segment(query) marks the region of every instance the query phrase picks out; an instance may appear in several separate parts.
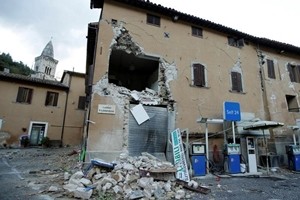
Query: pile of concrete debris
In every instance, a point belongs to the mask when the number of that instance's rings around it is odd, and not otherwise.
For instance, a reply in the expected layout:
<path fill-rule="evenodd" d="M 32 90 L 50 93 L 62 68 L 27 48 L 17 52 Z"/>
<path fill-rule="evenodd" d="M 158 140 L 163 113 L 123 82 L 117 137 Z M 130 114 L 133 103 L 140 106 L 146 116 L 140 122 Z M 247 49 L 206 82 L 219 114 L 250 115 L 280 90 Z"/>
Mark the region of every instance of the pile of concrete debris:
<path fill-rule="evenodd" d="M 187 190 L 184 188 L 194 188 L 196 192 L 199 184 L 193 180 L 186 184 L 187 187 L 184 187 L 184 184 L 178 184 L 178 180 L 175 179 L 174 173 L 176 170 L 172 164 L 172 163 L 160 160 L 149 153 L 142 153 L 142 155 L 138 157 L 131 157 L 121 153 L 120 159 L 114 163 L 107 163 L 100 161 L 99 162 L 105 165 L 97 165 L 91 164 L 89 168 L 85 171 L 78 171 L 70 177 L 66 172 L 65 179 L 67 181 L 63 187 L 67 191 L 72 193 L 74 197 L 84 199 L 90 199 L 94 197 L 98 197 L 116 199 L 190 199 L 195 193 L 191 190 Z"/>

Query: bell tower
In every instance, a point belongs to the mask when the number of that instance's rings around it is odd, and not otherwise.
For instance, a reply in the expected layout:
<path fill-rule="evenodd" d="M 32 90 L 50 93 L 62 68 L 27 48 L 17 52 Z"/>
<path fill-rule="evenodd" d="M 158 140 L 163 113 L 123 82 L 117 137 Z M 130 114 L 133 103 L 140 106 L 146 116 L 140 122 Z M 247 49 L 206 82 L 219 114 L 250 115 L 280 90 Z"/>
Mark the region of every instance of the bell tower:
<path fill-rule="evenodd" d="M 58 63 L 58 60 L 54 59 L 54 53 L 52 41 L 50 40 L 45 47 L 42 52 L 41 55 L 35 58 L 35 63 L 34 68 L 35 74 L 32 75 L 32 77 L 41 78 L 41 79 L 56 80 L 55 77 L 56 67 Z"/>

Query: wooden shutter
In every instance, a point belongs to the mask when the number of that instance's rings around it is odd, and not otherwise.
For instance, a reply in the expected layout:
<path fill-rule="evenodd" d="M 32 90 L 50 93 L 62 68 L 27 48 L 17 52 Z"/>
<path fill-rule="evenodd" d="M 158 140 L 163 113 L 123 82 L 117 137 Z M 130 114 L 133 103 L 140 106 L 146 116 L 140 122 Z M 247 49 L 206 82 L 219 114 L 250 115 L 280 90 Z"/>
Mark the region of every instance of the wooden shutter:
<path fill-rule="evenodd" d="M 274 64 L 273 60 L 271 60 L 267 59 L 268 74 L 268 77 L 274 79 L 276 78 L 275 73 Z"/>
<path fill-rule="evenodd" d="M 289 63 L 287 67 L 288 69 L 291 82 L 296 82 L 296 78 L 294 73 L 293 66 L 290 64 Z"/>
<path fill-rule="evenodd" d="M 232 86 L 232 91 L 242 92 L 243 88 L 242 87 L 242 78 L 240 73 L 236 72 L 231 72 Z"/>
<path fill-rule="evenodd" d="M 195 86 L 199 86 L 204 87 L 205 85 L 205 67 L 203 65 L 199 64 L 193 64 L 193 70 L 194 80 L 194 84 Z"/>
<path fill-rule="evenodd" d="M 19 102 L 23 102 L 24 101 L 23 98 L 23 92 L 24 88 L 23 87 L 19 87 L 18 93 L 17 96 L 17 100 L 15 101 Z"/>

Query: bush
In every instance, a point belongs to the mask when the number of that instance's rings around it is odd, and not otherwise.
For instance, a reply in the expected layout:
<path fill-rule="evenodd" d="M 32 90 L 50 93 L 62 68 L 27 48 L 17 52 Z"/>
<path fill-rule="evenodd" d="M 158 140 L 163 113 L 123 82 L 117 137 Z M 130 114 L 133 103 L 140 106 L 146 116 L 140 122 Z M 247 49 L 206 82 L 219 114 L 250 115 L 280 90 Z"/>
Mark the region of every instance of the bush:
<path fill-rule="evenodd" d="M 43 137 L 43 139 L 41 141 L 41 145 L 45 147 L 49 147 L 50 145 L 50 139 L 46 136 L 47 137 Z"/>

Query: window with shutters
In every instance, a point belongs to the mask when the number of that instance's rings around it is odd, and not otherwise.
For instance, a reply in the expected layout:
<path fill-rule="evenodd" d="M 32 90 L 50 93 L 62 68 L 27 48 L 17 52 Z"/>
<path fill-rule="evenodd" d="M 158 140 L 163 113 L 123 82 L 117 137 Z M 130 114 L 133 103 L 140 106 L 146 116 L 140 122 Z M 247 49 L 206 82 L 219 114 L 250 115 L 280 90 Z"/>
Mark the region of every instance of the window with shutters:
<path fill-rule="evenodd" d="M 287 68 L 288 68 L 290 78 L 291 82 L 293 82 L 300 83 L 300 65 L 296 65 L 288 64 Z"/>
<path fill-rule="evenodd" d="M 52 92 L 48 91 L 47 94 L 45 104 L 47 106 L 57 106 L 58 98 L 58 93 L 54 92 Z"/>
<path fill-rule="evenodd" d="M 243 92 L 242 80 L 242 76 L 241 73 L 233 71 L 231 73 L 232 89 L 232 91 L 237 92 Z"/>
<path fill-rule="evenodd" d="M 275 73 L 274 64 L 273 60 L 267 59 L 267 63 L 268 73 L 268 77 L 274 79 L 276 79 Z"/>
<path fill-rule="evenodd" d="M 160 18 L 161 17 L 157 16 L 151 14 L 147 14 L 147 24 L 158 26 L 160 26 Z"/>
<path fill-rule="evenodd" d="M 85 108 L 86 97 L 84 96 L 79 96 L 78 105 L 78 109 L 82 110 L 86 109 Z"/>
<path fill-rule="evenodd" d="M 197 63 L 196 63 L 192 65 L 193 81 L 193 85 L 195 86 L 202 87 L 206 87 L 207 85 L 206 86 L 206 81 L 205 66 L 201 64 Z"/>
<path fill-rule="evenodd" d="M 20 103 L 24 103 L 31 104 L 32 97 L 33 91 L 33 89 L 23 87 L 19 87 L 17 97 L 16 102 Z"/>

